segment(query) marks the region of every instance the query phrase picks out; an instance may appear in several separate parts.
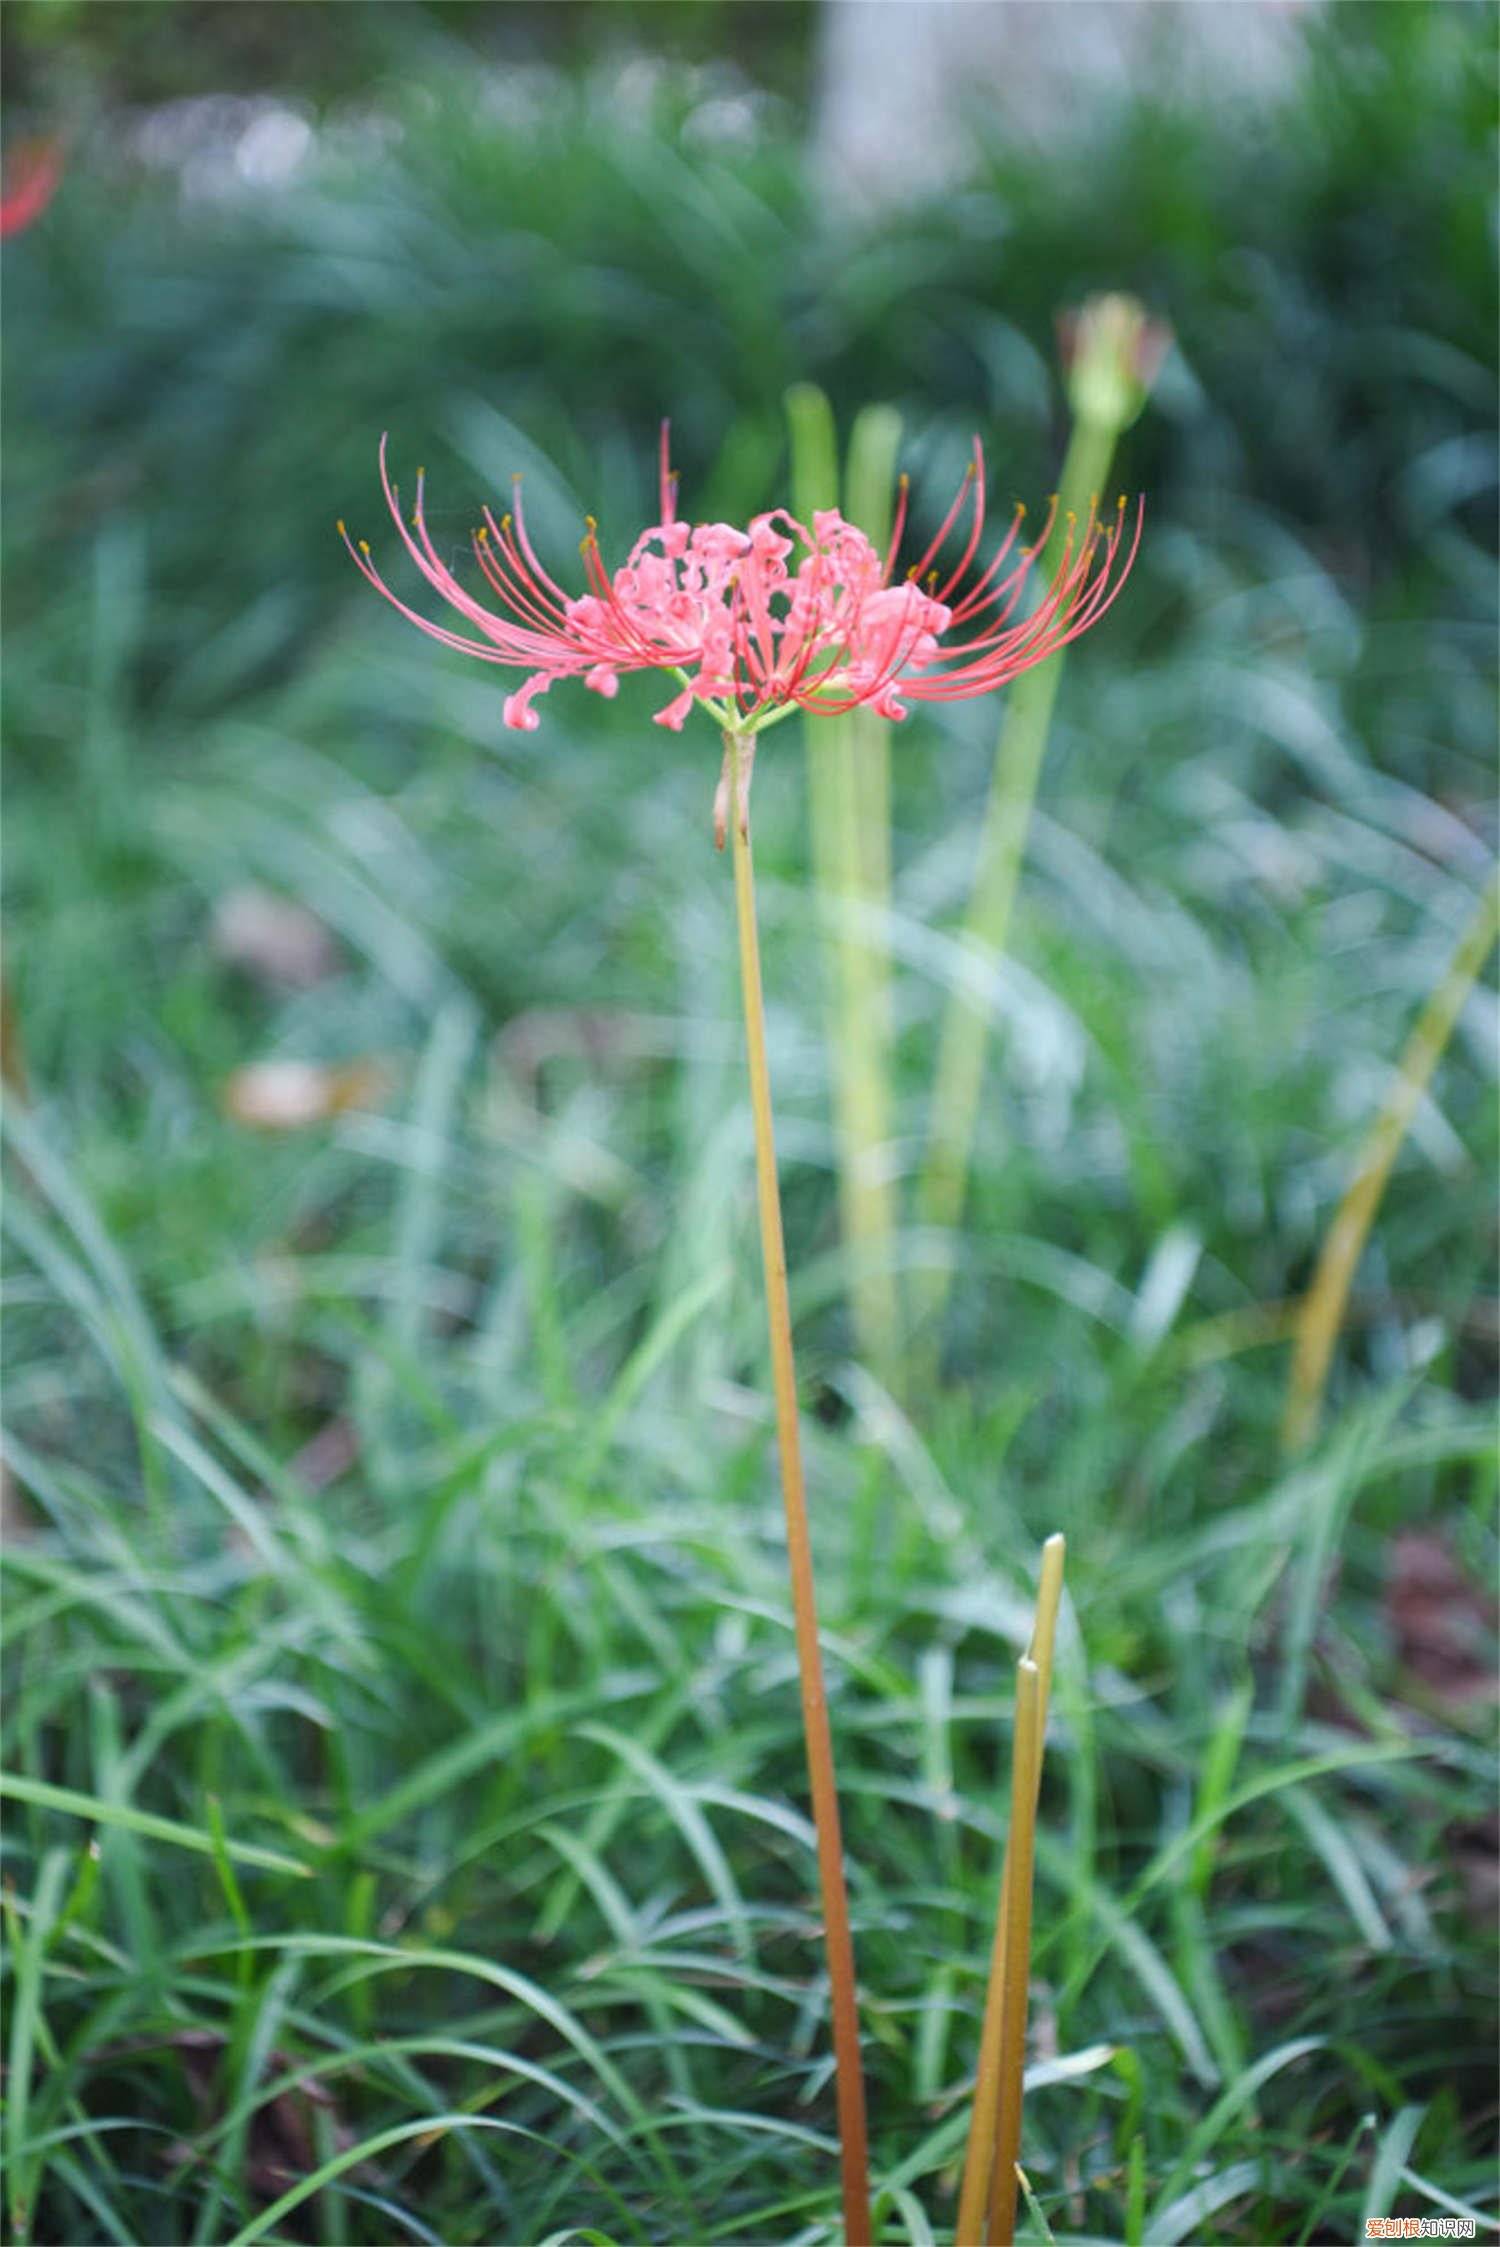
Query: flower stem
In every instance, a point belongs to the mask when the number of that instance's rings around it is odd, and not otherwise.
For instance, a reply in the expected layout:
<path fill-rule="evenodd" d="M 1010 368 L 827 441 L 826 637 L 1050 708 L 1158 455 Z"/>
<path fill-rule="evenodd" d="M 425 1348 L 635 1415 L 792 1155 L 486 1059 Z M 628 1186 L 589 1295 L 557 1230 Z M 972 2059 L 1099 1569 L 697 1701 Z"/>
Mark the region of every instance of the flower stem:
<path fill-rule="evenodd" d="M 822 924 L 841 1227 L 850 1311 L 859 1353 L 880 1382 L 894 1388 L 898 1378 L 899 1306 L 893 1243 L 896 1219 L 895 1182 L 889 1167 L 892 1017 L 886 920 L 890 907 L 890 724 L 863 705 L 841 716 L 807 715 L 804 725 L 813 881 Z M 890 406 L 871 406 L 857 417 L 849 440 L 845 506 L 847 515 L 882 552 L 890 539 L 900 418 Z M 800 383 L 787 393 L 795 514 L 809 525 L 818 510 L 839 506 L 838 462 L 832 409 L 820 389 Z"/>
<path fill-rule="evenodd" d="M 810 1535 L 800 1443 L 785 1252 L 773 1132 L 747 798 L 741 786 L 745 744 L 733 729 L 724 735 L 730 770 L 729 808 L 767 1310 L 807 1761 L 812 1799 L 831 2001 L 846 2247 L 871 2247 L 873 2231 L 869 2194 L 867 2140 L 855 1973 L 829 1721 L 818 1636 Z"/>
<path fill-rule="evenodd" d="M 1412 1032 L 1380 1110 L 1360 1150 L 1353 1179 L 1342 1198 L 1323 1245 L 1314 1277 L 1298 1315 L 1296 1343 L 1282 1430 L 1283 1447 L 1293 1451 L 1308 1441 L 1316 1428 L 1326 1381 L 1355 1271 L 1392 1170 L 1424 1092 L 1500 929 L 1500 872 L 1492 872 L 1468 926 Z"/>
<path fill-rule="evenodd" d="M 1061 650 L 1018 677 L 1010 687 L 978 843 L 974 879 L 961 940 L 983 968 L 991 971 L 1006 954 L 1028 833 L 1066 652 Z M 954 1233 L 962 1216 L 989 1044 L 992 1007 L 977 989 L 959 983 L 950 992 L 942 1026 L 930 1111 L 929 1142 L 915 1193 L 918 1223 L 936 1233 Z M 1070 514 L 1081 522 L 1108 475 L 1117 431 L 1082 418 L 1076 423 L 1063 468 L 1057 519 L 1049 546 L 1055 548 L 1066 536 Z M 935 1378 L 941 1353 L 940 1326 L 953 1271 L 946 1261 L 923 1276 L 916 1289 L 918 1315 L 927 1328 L 912 1388 L 919 1394 Z"/>

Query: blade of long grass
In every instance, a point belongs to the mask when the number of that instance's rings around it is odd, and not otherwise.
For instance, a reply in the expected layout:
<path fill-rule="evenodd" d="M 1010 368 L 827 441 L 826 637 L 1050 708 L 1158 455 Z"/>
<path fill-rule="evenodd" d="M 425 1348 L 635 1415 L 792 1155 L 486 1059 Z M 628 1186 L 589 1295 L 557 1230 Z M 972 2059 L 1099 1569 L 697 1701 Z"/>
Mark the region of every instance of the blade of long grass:
<path fill-rule="evenodd" d="M 54 1932 L 71 1859 L 65 1850 L 49 1850 L 42 1859 L 23 1935 L 18 1940 L 10 2015 L 9 2059 L 4 2137 L 10 2179 L 9 2204 L 12 2240 L 29 2241 L 41 2168 L 27 2137 L 34 2057 L 39 2038 L 44 1960 Z"/>
<path fill-rule="evenodd" d="M 1424 2105 L 1411 2104 L 1401 2108 L 1394 2116 L 1382 2135 L 1374 2156 L 1355 2234 L 1357 2238 L 1367 2238 L 1372 2221 L 1389 2215 L 1400 2181 L 1427 2112 Z"/>
<path fill-rule="evenodd" d="M 1394 1940 L 1382 1915 L 1360 1858 L 1343 1824 L 1333 1818 L 1312 1794 L 1293 1786 L 1283 1796 L 1285 1807 L 1302 1830 L 1338 1890 L 1363 1941 L 1374 1952 L 1390 1951 Z"/>
<path fill-rule="evenodd" d="M 1263 2164 L 1259 2159 L 1237 2162 L 1218 2174 L 1195 2185 L 1153 2219 L 1146 2237 L 1152 2247 L 1184 2247 L 1184 2243 L 1202 2241 L 1207 2220 L 1236 2199 L 1253 2192 L 1263 2179 Z"/>
<path fill-rule="evenodd" d="M 212 1857 L 218 1853 L 212 1831 L 193 1828 L 134 1807 L 14 1773 L 0 1772 L 0 1799 L 9 1799 L 89 1821 L 98 1826 L 117 1828 L 149 1840 Z M 312 1868 L 277 1851 L 225 1839 L 221 1845 L 226 1858 L 237 1865 L 308 1878 Z"/>
<path fill-rule="evenodd" d="M 1016 2176 L 1027 2211 L 1045 2247 L 1056 2247 L 1055 2236 L 1044 2212 L 1037 2199 L 1025 2169 L 1017 2163 Z"/>
<path fill-rule="evenodd" d="M 1258 2090 L 1281 2071 L 1324 2047 L 1325 2039 L 1315 2036 L 1293 2039 L 1264 2054 L 1221 2094 L 1211 2110 L 1189 2137 L 1159 2193 L 1155 2207 L 1147 2217 L 1147 2236 L 1154 2239 L 1176 2197 L 1185 2191 L 1201 2164 L 1220 2140 L 1229 2124 L 1253 2101 Z"/>
<path fill-rule="evenodd" d="M 588 1724 L 579 1728 L 580 1735 L 604 1746 L 635 1772 L 647 1795 L 659 1804 L 667 1818 L 677 1829 L 697 1863 L 707 1885 L 720 1904 L 740 1957 L 748 1959 L 755 1955 L 749 1917 L 723 1849 L 706 1817 L 696 1794 L 676 1780 L 670 1771 L 639 1742 L 601 1724 Z"/>
<path fill-rule="evenodd" d="M 1360 1149 L 1354 1172 L 1327 1233 L 1312 1283 L 1300 1310 L 1282 1434 L 1287 1449 L 1300 1448 L 1314 1432 L 1350 1286 L 1396 1160 L 1466 1000 L 1500 932 L 1500 871 L 1497 867 L 1479 899 L 1472 918 L 1410 1036 L 1380 1110 Z"/>
<path fill-rule="evenodd" d="M 533 2130 L 491 2117 L 454 2112 L 395 2125 L 341 2148 L 262 2210 L 227 2243 L 227 2247 L 253 2247 L 294 2211 L 336 2179 L 396 2147 L 416 2141 L 435 2142 L 446 2133 L 467 2131 L 490 2132 L 549 2148 L 552 2159 L 569 2163 L 598 2189 L 604 2189 L 580 2155 Z"/>

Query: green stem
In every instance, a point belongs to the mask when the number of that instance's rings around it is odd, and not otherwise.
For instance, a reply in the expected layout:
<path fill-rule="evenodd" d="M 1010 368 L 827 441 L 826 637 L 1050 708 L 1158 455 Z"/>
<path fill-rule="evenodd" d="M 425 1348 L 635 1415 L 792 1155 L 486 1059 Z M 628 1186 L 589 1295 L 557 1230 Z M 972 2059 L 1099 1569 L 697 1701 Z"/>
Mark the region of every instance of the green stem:
<path fill-rule="evenodd" d="M 889 960 L 883 925 L 890 903 L 890 725 L 861 707 L 841 717 L 808 716 L 805 723 L 812 866 L 829 969 L 827 1005 L 841 1234 L 849 1264 L 848 1293 L 857 1350 L 883 1384 L 894 1386 L 898 1363 L 899 1310 L 893 1247 L 897 1204 L 889 1164 L 892 1029 Z M 890 407 L 873 406 L 858 415 L 850 437 L 845 512 L 882 552 L 889 541 L 900 418 Z M 811 385 L 797 385 L 787 396 L 797 514 L 804 523 L 840 502 L 833 413 L 824 394 Z"/>
<path fill-rule="evenodd" d="M 756 1157 L 757 1187 L 775 1403 L 807 1760 L 813 1809 L 831 2003 L 846 2247 L 870 2247 L 873 2238 L 855 1971 L 829 1721 L 818 1634 L 810 1534 L 800 1442 L 784 1241 L 774 1142 L 747 801 L 742 791 L 742 739 L 731 729 L 725 736 L 730 772 L 729 824 L 732 837 L 739 947 Z"/>
<path fill-rule="evenodd" d="M 1500 872 L 1498 868 L 1487 884 L 1471 920 L 1412 1033 L 1381 1108 L 1363 1143 L 1352 1181 L 1342 1199 L 1326 1237 L 1311 1286 L 1300 1310 L 1282 1437 L 1287 1449 L 1299 1448 L 1313 1433 L 1354 1273 L 1397 1156 L 1469 992 L 1500 932 Z"/>
<path fill-rule="evenodd" d="M 1009 688 L 977 853 L 975 877 L 963 933 L 964 944 L 985 967 L 994 967 L 1007 948 L 1029 827 L 1066 650 L 1022 674 Z M 990 1028 L 990 1011 L 982 995 L 959 983 L 950 994 L 943 1023 L 932 1098 L 929 1144 L 915 1195 L 921 1225 L 951 1234 L 961 1219 L 980 1104 Z M 1082 523 L 1108 475 L 1117 433 L 1109 424 L 1080 419 L 1075 427 L 1063 468 L 1057 520 L 1048 550 L 1065 537 L 1070 514 Z M 920 1291 L 919 1308 L 927 1327 L 928 1372 L 935 1372 L 940 1352 L 939 1326 L 951 1281 L 951 1262 L 930 1269 Z"/>

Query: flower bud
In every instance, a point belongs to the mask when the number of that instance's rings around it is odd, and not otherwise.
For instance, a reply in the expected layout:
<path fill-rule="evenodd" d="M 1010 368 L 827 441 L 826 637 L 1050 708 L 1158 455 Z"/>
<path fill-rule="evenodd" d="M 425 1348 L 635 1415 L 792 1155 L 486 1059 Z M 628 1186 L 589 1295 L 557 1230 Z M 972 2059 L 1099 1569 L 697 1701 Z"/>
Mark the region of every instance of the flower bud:
<path fill-rule="evenodd" d="M 1076 418 L 1117 434 L 1132 424 L 1143 409 L 1173 338 L 1169 324 L 1152 320 L 1137 299 L 1123 294 L 1105 294 L 1089 298 L 1079 310 L 1061 315 L 1058 322 L 1060 348 L 1070 401 Z"/>

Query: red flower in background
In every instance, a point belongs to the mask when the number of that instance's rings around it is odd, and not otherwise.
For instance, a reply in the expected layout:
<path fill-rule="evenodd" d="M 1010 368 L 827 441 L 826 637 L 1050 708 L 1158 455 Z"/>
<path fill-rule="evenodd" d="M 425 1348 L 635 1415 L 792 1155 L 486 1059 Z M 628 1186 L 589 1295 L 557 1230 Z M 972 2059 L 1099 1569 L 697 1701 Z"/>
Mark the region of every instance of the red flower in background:
<path fill-rule="evenodd" d="M 57 189 L 64 168 L 62 143 L 55 138 L 39 137 L 21 142 L 4 164 L 4 187 L 0 195 L 0 239 L 19 232 L 31 225 L 47 207 Z"/>

